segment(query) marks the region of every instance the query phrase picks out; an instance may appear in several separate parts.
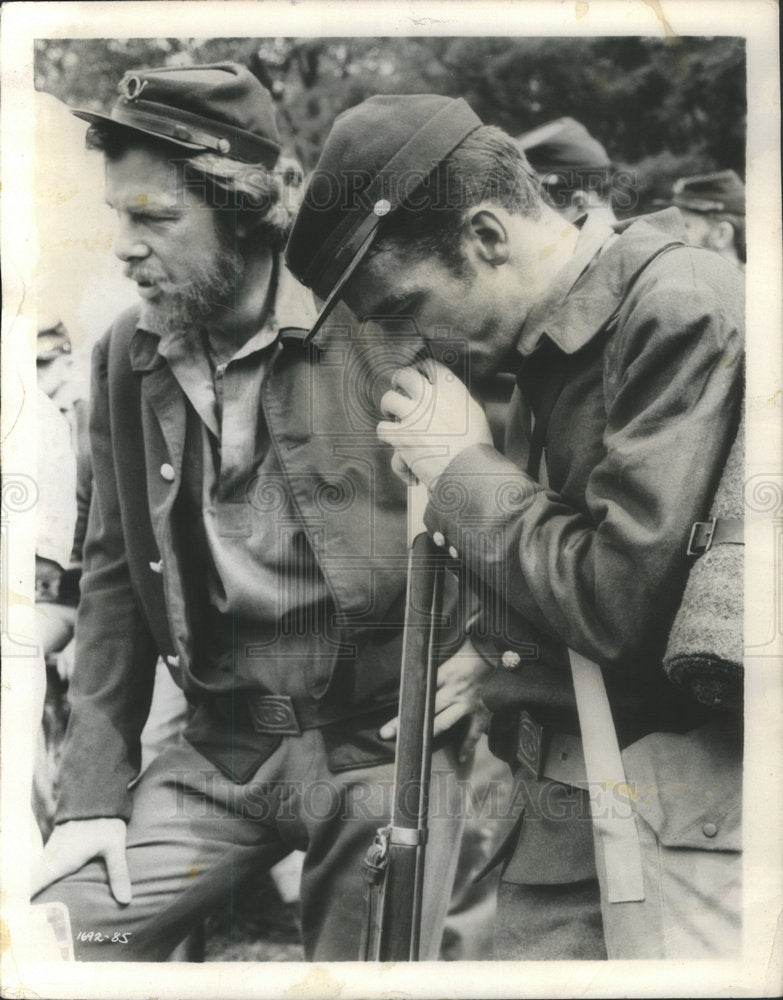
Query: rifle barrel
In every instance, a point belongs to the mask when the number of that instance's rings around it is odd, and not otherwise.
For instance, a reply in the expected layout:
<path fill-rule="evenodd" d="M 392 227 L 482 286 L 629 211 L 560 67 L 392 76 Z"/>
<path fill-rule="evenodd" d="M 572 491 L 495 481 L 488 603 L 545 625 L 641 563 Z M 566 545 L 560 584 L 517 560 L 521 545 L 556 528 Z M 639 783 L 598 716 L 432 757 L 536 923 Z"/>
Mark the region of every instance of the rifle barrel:
<path fill-rule="evenodd" d="M 395 775 L 395 790 L 389 848 L 389 860 L 384 889 L 385 903 L 379 958 L 383 961 L 418 960 L 425 849 L 426 845 L 428 794 L 432 747 L 432 725 L 437 674 L 433 654 L 433 618 L 441 600 L 443 559 L 425 531 L 415 537 L 409 549 L 407 599 Z"/>

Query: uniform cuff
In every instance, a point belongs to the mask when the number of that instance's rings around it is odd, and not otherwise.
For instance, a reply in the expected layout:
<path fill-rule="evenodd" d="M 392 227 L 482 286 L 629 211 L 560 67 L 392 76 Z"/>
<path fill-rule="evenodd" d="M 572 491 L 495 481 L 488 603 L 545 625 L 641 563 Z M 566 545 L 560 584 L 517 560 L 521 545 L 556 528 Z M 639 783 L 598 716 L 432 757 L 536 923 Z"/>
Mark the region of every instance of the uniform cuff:
<path fill-rule="evenodd" d="M 431 485 L 424 520 L 436 544 L 447 548 L 453 558 L 467 558 L 480 538 L 483 549 L 487 542 L 527 510 L 544 487 L 489 445 L 482 444 L 469 447 L 458 454 Z"/>

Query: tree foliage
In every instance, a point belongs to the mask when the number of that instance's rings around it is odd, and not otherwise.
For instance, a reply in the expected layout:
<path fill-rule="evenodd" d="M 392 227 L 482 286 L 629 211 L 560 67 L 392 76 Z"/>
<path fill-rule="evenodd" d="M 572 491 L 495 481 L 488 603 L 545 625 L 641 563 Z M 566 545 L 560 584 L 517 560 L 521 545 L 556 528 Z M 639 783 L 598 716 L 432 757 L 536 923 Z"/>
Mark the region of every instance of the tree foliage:
<path fill-rule="evenodd" d="M 280 125 L 287 147 L 310 169 L 336 115 L 373 94 L 434 92 L 464 97 L 487 124 L 497 124 L 514 136 L 556 117 L 570 115 L 583 123 L 604 144 L 617 166 L 633 171 L 640 208 L 648 208 L 653 198 L 667 195 L 674 177 L 730 167 L 744 177 L 745 121 L 745 54 L 743 38 L 689 37 L 665 40 L 647 37 L 558 38 L 462 37 L 354 38 L 267 38 L 39 40 L 36 44 L 36 86 L 70 104 L 99 110 L 109 108 L 116 97 L 116 83 L 126 70 L 147 65 L 182 65 L 231 59 L 244 63 L 271 90 L 278 104 Z"/>

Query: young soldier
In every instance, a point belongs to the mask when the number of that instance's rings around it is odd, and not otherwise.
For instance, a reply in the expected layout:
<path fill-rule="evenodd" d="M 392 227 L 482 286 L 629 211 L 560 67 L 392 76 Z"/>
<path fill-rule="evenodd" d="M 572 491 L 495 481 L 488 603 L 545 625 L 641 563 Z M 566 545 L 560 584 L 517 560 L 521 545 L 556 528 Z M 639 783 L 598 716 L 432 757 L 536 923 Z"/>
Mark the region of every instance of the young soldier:
<path fill-rule="evenodd" d="M 394 467 L 404 476 L 409 470 L 429 488 L 426 525 L 484 596 L 483 630 L 494 641 L 496 670 L 482 697 L 495 712 L 490 742 L 512 765 L 524 810 L 508 847 L 499 895 L 496 958 L 600 958 L 606 955 L 578 721 L 566 648 L 600 663 L 621 747 L 653 732 L 682 733 L 704 720 L 706 710 L 666 681 L 660 663 L 688 570 L 687 543 L 693 522 L 704 520 L 738 422 L 742 386 L 743 312 L 739 273 L 717 255 L 689 247 L 675 210 L 609 227 L 598 218 L 571 225 L 542 202 L 538 182 L 515 143 L 496 128 L 485 127 L 464 101 L 430 95 L 374 97 L 340 116 L 327 140 L 287 246 L 288 267 L 325 301 L 320 321 L 341 298 L 357 315 L 393 330 L 405 316 L 416 321 L 435 358 L 399 370 L 382 404 L 388 416 L 377 432 L 394 450 Z M 513 372 L 524 406 L 512 407 L 504 455 L 495 448 L 483 413 L 466 387 L 500 371 Z M 717 805 L 689 798 L 688 828 L 702 829 L 699 813 Z M 681 779 L 699 788 L 699 776 L 684 759 Z M 704 837 L 724 838 L 720 823 L 708 822 Z"/>

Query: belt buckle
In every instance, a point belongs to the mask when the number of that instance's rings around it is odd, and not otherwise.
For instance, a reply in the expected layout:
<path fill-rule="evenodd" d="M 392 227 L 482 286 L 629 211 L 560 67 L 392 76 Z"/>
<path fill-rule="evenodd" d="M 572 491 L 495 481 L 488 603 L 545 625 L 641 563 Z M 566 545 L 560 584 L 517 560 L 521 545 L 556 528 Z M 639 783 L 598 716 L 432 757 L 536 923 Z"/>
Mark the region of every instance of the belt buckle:
<path fill-rule="evenodd" d="M 517 735 L 516 760 L 530 771 L 537 780 L 541 780 L 543 776 L 544 764 L 544 727 L 539 724 L 530 716 L 528 711 L 520 711 Z"/>
<path fill-rule="evenodd" d="M 297 720 L 291 697 L 278 695 L 256 695 L 248 698 L 248 707 L 253 727 L 256 732 L 284 735 L 294 735 L 299 736 L 302 732 Z"/>
<path fill-rule="evenodd" d="M 700 556 L 707 552 L 711 547 L 716 524 L 716 519 L 705 522 L 694 522 L 691 529 L 686 555 L 690 556 Z"/>

